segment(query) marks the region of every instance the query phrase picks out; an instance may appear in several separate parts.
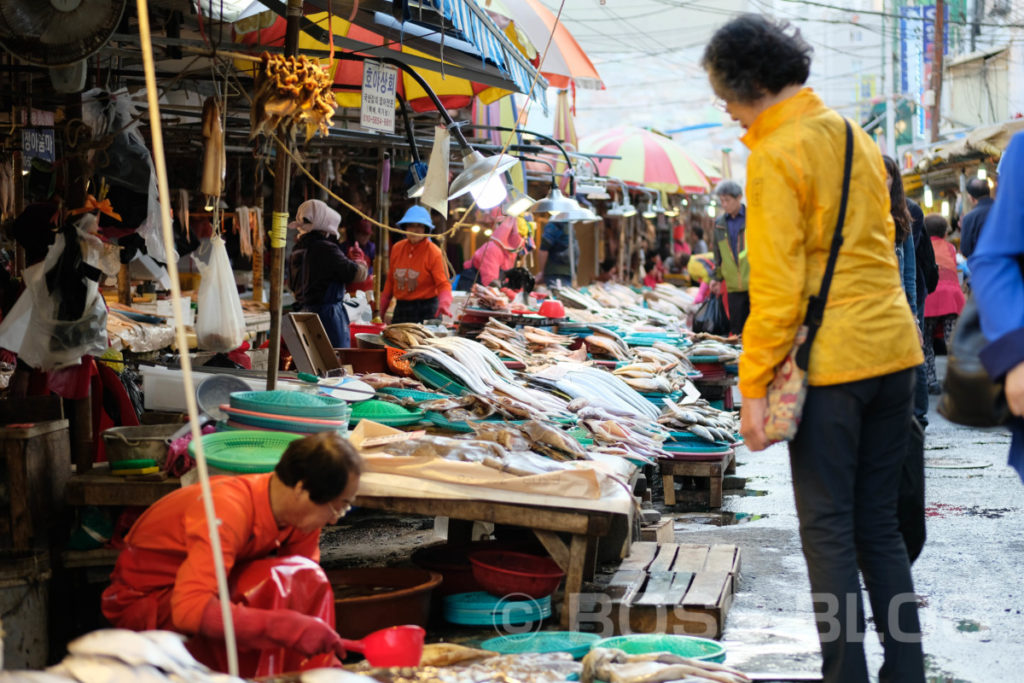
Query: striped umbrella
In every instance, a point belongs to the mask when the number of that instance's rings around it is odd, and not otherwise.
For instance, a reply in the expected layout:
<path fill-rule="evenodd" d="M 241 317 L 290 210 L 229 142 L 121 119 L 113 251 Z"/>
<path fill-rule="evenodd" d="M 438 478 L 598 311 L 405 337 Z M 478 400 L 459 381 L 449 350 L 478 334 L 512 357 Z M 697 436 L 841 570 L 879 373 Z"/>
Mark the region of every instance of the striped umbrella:
<path fill-rule="evenodd" d="M 454 110 L 470 106 L 477 97 L 486 105 L 508 95 L 510 91 L 416 67 L 416 71 L 425 79 L 447 109 Z M 363 67 L 361 61 L 335 61 L 336 98 L 340 107 L 360 108 Z M 345 20 L 335 15 L 329 25 L 336 36 L 348 37 L 368 44 L 381 45 L 389 42 L 390 49 L 436 61 L 437 57 L 390 41 L 386 41 L 384 37 Z M 285 18 L 278 17 L 270 26 L 239 35 L 237 41 L 258 48 L 262 46 L 283 46 L 286 24 Z M 413 110 L 418 112 L 435 111 L 434 105 L 420 85 L 404 71 L 400 71 L 397 93 L 406 99 Z M 300 53 L 304 50 L 329 50 L 327 45 L 300 31 L 298 48 Z M 307 14 L 305 18 L 326 30 L 328 26 L 328 12 Z M 240 62 L 239 68 L 253 68 Z"/>
<path fill-rule="evenodd" d="M 602 159 L 597 162 L 603 176 L 616 177 L 630 183 L 638 184 L 670 193 L 701 193 L 711 190 L 711 184 L 707 176 L 682 147 L 669 138 L 648 130 L 629 127 L 620 127 L 580 139 L 580 152 L 618 156 L 622 159 Z"/>

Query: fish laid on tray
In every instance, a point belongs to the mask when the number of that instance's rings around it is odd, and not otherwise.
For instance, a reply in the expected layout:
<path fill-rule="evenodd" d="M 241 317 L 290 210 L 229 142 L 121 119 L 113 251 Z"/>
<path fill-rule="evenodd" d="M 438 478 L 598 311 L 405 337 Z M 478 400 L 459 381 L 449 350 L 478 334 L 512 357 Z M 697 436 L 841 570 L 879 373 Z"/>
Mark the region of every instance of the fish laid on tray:
<path fill-rule="evenodd" d="M 669 401 L 665 401 L 665 412 L 657 421 L 672 431 L 687 431 L 709 442 L 724 442 L 733 443 L 738 440 L 735 435 L 739 427 L 736 413 L 716 409 L 703 399 L 699 399 L 696 403 L 685 405 L 679 405 Z"/>

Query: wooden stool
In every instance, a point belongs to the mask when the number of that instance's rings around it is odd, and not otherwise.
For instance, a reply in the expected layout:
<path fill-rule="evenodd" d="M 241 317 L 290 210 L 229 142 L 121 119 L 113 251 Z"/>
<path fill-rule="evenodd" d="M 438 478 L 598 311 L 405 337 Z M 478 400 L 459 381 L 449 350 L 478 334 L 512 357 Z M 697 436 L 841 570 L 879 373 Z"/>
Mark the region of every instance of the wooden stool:
<path fill-rule="evenodd" d="M 677 501 L 703 504 L 710 508 L 721 508 L 723 497 L 723 474 L 735 472 L 735 451 L 730 449 L 715 460 L 695 461 L 664 459 L 659 461 L 662 476 L 665 505 L 670 506 L 676 505 Z M 695 491 L 681 491 L 678 495 L 675 489 L 675 479 L 678 476 L 696 477 L 699 489 Z"/>
<path fill-rule="evenodd" d="M 8 504 L 0 507 L 0 528 L 7 527 L 12 549 L 19 550 L 43 547 L 47 544 L 50 523 L 56 520 L 64 504 L 65 486 L 71 474 L 70 444 L 67 420 L 51 420 L 32 424 L 10 425 L 0 428 L 0 477 L 6 485 L 8 493 Z"/>

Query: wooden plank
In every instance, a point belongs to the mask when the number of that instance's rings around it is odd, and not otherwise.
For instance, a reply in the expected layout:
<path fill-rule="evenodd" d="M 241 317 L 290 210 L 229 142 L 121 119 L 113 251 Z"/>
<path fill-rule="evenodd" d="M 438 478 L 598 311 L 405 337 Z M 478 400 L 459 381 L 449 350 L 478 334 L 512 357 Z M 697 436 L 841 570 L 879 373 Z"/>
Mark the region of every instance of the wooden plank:
<path fill-rule="evenodd" d="M 670 543 L 659 545 L 657 554 L 655 558 L 648 567 L 648 572 L 652 575 L 657 572 L 666 572 L 672 569 L 678 548 L 678 544 Z"/>
<path fill-rule="evenodd" d="M 107 474 L 90 473 L 71 476 L 67 483 L 65 498 L 67 504 L 75 506 L 87 505 L 106 506 L 136 506 L 147 507 L 163 496 L 180 488 L 180 481 L 175 478 L 169 478 L 163 481 L 147 482 L 127 482 L 118 477 Z"/>
<path fill-rule="evenodd" d="M 582 586 L 585 569 L 587 550 L 587 537 L 580 534 L 574 534 L 570 546 L 570 555 L 569 566 L 566 572 L 564 595 L 564 600 L 566 604 L 570 603 L 570 596 L 579 595 L 582 591 Z M 562 627 L 566 630 L 570 630 L 570 626 L 573 620 L 573 616 L 570 609 L 566 609 L 563 604 L 561 619 Z"/>
<path fill-rule="evenodd" d="M 63 419 L 38 422 L 16 427 L 0 427 L 0 440 L 25 439 L 68 428 L 70 421 Z"/>
<path fill-rule="evenodd" d="M 683 606 L 689 608 L 713 608 L 720 604 L 723 598 L 723 594 L 728 591 L 732 580 L 732 575 L 728 572 L 710 572 L 704 571 L 696 574 L 690 587 L 682 601 Z"/>
<path fill-rule="evenodd" d="M 705 563 L 704 570 L 711 572 L 722 572 L 735 573 L 736 558 L 738 553 L 738 549 L 735 545 L 727 544 L 716 544 L 711 547 L 708 553 Z"/>
<path fill-rule="evenodd" d="M 8 511 L 9 513 L 13 548 L 19 550 L 28 549 L 31 545 L 34 530 L 32 516 L 29 509 L 29 484 L 27 480 L 26 461 L 26 453 L 31 443 L 23 439 L 7 439 L 3 444 L 3 457 L 5 461 L 7 473 L 7 487 L 9 495 Z M 3 430 L 7 431 L 21 431 L 19 430 Z"/>
<path fill-rule="evenodd" d="M 647 542 L 636 542 L 631 545 L 629 554 L 620 565 L 620 570 L 646 570 L 657 554 L 658 544 Z"/>
<path fill-rule="evenodd" d="M 570 553 L 569 549 L 559 536 L 553 532 L 534 529 L 534 534 L 541 542 L 552 558 L 559 566 L 562 570 L 567 572 L 570 564 Z"/>
<path fill-rule="evenodd" d="M 671 519 L 663 519 L 653 524 L 647 525 L 641 527 L 641 540 L 646 541 L 660 543 L 671 543 L 674 539 L 674 521 Z"/>
<path fill-rule="evenodd" d="M 100 548 L 95 550 L 79 551 L 69 550 L 61 553 L 61 565 L 66 568 L 104 567 L 114 565 L 120 553 L 120 550 L 109 548 Z"/>
<path fill-rule="evenodd" d="M 695 544 L 678 544 L 678 549 L 675 561 L 672 566 L 672 570 L 678 572 L 686 571 L 687 572 L 696 573 L 703 570 L 709 551 L 708 546 Z"/>
<path fill-rule="evenodd" d="M 673 476 L 670 472 L 662 474 L 663 489 L 663 493 L 665 504 L 669 506 L 674 506 L 676 502 L 675 485 Z M 662 472 L 667 472 L 663 468 Z"/>
<path fill-rule="evenodd" d="M 631 604 L 637 606 L 660 606 L 672 603 L 672 585 L 676 574 L 668 571 L 652 571 L 642 594 L 635 597 Z"/>
<path fill-rule="evenodd" d="M 607 587 L 605 592 L 615 603 L 630 603 L 634 597 L 640 592 L 647 577 L 646 572 L 642 570 L 624 570 L 620 569 L 613 576 Z"/>

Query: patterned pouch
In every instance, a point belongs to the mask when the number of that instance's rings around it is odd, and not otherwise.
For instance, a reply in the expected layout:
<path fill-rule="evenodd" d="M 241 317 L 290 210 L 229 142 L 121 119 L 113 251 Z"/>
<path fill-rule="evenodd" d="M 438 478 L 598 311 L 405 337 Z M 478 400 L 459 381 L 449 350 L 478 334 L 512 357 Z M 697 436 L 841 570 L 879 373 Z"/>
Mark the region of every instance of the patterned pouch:
<path fill-rule="evenodd" d="M 792 348 L 781 364 L 776 368 L 774 376 L 767 390 L 767 408 L 765 422 L 765 433 L 769 443 L 792 440 L 797 432 L 807 392 L 807 372 L 798 365 L 797 358 L 798 351 L 807 339 L 808 329 L 806 325 L 802 325 L 799 329 Z"/>

